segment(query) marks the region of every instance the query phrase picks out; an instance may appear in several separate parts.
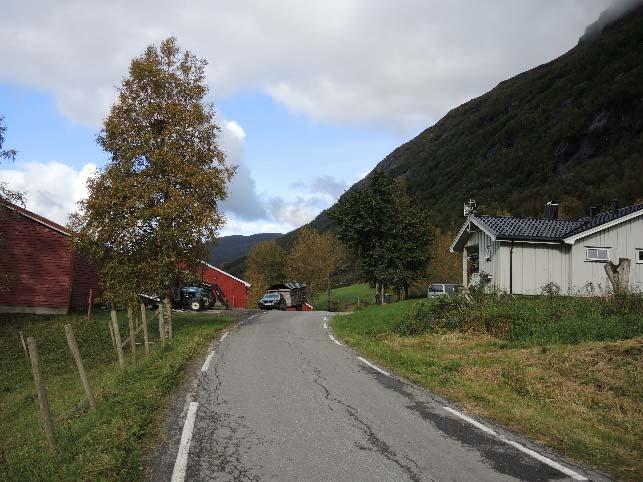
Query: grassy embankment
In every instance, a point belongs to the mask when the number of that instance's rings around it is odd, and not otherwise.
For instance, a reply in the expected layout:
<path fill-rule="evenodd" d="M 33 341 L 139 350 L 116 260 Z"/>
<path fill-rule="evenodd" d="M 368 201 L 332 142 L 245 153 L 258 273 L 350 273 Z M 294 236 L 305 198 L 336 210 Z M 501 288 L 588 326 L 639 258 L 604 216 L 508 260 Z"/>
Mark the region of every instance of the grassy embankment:
<path fill-rule="evenodd" d="M 367 284 L 355 284 L 345 287 L 337 288 L 332 290 L 333 311 L 348 311 L 357 307 L 359 299 L 360 306 L 365 306 L 373 304 L 375 293 L 374 289 Z M 315 310 L 326 311 L 328 308 L 328 297 L 326 291 L 318 293 L 313 305 Z"/>
<path fill-rule="evenodd" d="M 371 359 L 412 381 L 444 395 L 470 412 L 489 418 L 573 457 L 626 480 L 643 480 L 643 434 L 643 300 L 640 296 L 624 302 L 556 297 L 486 299 L 471 307 L 459 302 L 452 303 L 407 301 L 379 307 L 373 306 L 349 315 L 336 317 L 332 325 L 338 337 Z"/>
<path fill-rule="evenodd" d="M 0 443 L 6 462 L 0 458 L 0 479 L 19 480 L 138 480 L 143 474 L 141 462 L 146 450 L 154 441 L 169 397 L 182 381 L 189 361 L 203 352 L 211 338 L 231 321 L 230 316 L 183 313 L 173 313 L 174 338 L 163 347 L 156 343 L 152 347 L 149 355 L 145 357 L 143 347 L 138 345 L 136 364 L 132 363 L 129 347 L 125 352 L 127 366 L 123 372 L 119 368 L 108 330 L 109 313 L 97 311 L 94 321 L 88 322 L 84 316 L 0 315 L 0 374 Z M 54 453 L 48 450 L 39 414 L 38 404 L 29 362 L 20 344 L 18 331 L 36 339 L 53 418 L 57 447 Z M 71 323 L 96 397 L 97 411 L 91 412 L 79 379 L 76 367 L 66 342 L 63 328 L 65 323 Z M 119 312 L 122 339 L 128 336 L 125 313 Z M 151 340 L 158 340 L 158 323 L 155 319 L 149 326 Z"/>

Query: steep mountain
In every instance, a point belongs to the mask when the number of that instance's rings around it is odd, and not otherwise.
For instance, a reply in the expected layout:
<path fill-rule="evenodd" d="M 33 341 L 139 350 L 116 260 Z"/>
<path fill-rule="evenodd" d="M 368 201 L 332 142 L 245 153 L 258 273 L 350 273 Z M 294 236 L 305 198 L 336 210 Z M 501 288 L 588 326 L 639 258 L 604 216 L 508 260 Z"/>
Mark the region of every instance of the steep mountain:
<path fill-rule="evenodd" d="M 217 239 L 216 243 L 208 243 L 208 263 L 221 268 L 225 264 L 246 256 L 255 244 L 260 242 L 273 240 L 283 235 L 280 233 L 261 233 L 248 236 L 237 235 L 224 236 Z"/>
<path fill-rule="evenodd" d="M 436 227 L 448 228 L 461 223 L 463 202 L 472 197 L 486 213 L 509 212 L 515 215 L 542 216 L 545 202 L 552 200 L 560 201 L 563 217 L 581 216 L 590 205 L 606 207 L 612 198 L 619 198 L 622 205 L 643 199 L 643 7 L 639 1 L 626 15 L 614 20 L 617 15 L 604 15 L 592 25 L 574 48 L 556 59 L 502 82 L 489 92 L 452 110 L 435 124 L 389 154 L 374 168 L 406 179 L 410 191 L 419 198 L 418 209 L 426 209 Z M 309 225 L 322 231 L 332 226 L 324 211 Z M 295 236 L 295 231 L 282 237 L 283 243 L 287 243 Z M 350 188 L 358 189 L 365 179 Z"/>

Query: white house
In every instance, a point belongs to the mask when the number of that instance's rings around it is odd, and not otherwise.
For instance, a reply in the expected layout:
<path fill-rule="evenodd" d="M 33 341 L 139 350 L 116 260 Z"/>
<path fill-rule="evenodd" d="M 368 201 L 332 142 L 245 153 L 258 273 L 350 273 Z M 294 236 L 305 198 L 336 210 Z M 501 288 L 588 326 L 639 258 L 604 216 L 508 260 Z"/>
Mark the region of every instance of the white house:
<path fill-rule="evenodd" d="M 481 279 L 490 288 L 517 294 L 540 294 L 543 287 L 554 282 L 560 289 L 561 294 L 577 295 L 603 291 L 611 287 L 603 266 L 608 260 L 618 264 L 619 258 L 628 258 L 632 261 L 628 289 L 643 291 L 643 203 L 621 208 L 615 200 L 610 211 L 599 213 L 592 207 L 588 217 L 569 220 L 557 219 L 557 204 L 547 204 L 547 218 L 523 218 L 508 216 L 487 216 L 465 211 L 467 218 L 450 247 L 450 252 L 463 252 L 463 281 L 466 286 L 472 277 Z"/>

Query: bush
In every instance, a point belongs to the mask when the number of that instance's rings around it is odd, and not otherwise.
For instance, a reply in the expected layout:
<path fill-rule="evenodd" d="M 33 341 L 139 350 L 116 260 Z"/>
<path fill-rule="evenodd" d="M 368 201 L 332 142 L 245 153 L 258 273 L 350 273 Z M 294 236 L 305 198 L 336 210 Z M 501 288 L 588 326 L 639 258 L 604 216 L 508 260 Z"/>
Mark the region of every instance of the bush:
<path fill-rule="evenodd" d="M 595 340 L 599 341 L 631 338 L 643 334 L 643 293 L 620 293 L 608 298 L 603 297 L 579 298 L 557 296 L 553 289 L 538 297 L 516 297 L 501 293 L 488 294 L 472 293 L 473 304 L 461 298 L 440 297 L 434 301 L 426 301 L 414 304 L 394 325 L 393 330 L 398 334 L 404 336 L 418 335 L 429 332 L 454 331 L 488 334 L 505 340 L 523 344 L 572 343 Z"/>

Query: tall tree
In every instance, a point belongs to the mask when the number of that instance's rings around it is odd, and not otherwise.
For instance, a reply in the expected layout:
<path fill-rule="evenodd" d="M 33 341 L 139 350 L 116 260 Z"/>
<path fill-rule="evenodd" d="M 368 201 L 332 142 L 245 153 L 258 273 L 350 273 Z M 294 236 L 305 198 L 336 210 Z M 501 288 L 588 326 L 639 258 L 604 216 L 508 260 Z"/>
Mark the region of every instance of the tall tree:
<path fill-rule="evenodd" d="M 290 251 L 287 264 L 288 270 L 288 276 L 291 280 L 306 283 L 308 299 L 313 300 L 320 291 L 326 290 L 330 293 L 332 282 L 332 277 L 347 259 L 346 249 L 333 233 L 329 232 L 321 234 L 317 231 L 309 228 L 304 228 L 299 233 Z M 331 300 L 329 294 L 329 305 Z"/>
<path fill-rule="evenodd" d="M 451 253 L 449 249 L 456 233 L 453 231 L 442 232 L 439 228 L 434 231 L 434 240 L 432 250 L 431 259 L 428 266 L 428 282 L 433 282 L 462 283 L 462 255 L 459 253 Z"/>
<path fill-rule="evenodd" d="M 4 202 L 8 202 L 21 205 L 24 204 L 24 198 L 21 192 L 13 190 L 4 182 L 0 181 L 0 223 L 10 215 L 8 210 L 4 207 Z M 6 128 L 4 121 L 4 116 L 0 116 L 0 162 L 5 161 L 13 162 L 17 153 L 15 149 L 8 149 L 4 148 Z M 12 277 L 8 272 L 0 271 L 0 290 L 6 289 L 11 286 Z M 0 231 L 0 249 L 5 241 Z"/>
<path fill-rule="evenodd" d="M 248 305 L 253 307 L 257 301 L 266 291 L 271 284 L 286 282 L 286 275 L 287 255 L 286 251 L 277 244 L 275 240 L 257 243 L 248 254 L 248 266 L 245 275 L 246 280 L 251 284 L 248 299 Z"/>
<path fill-rule="evenodd" d="M 0 163 L 7 161 L 13 162 L 17 153 L 16 149 L 4 148 L 5 134 L 7 129 L 4 116 L 0 115 Z M 22 204 L 24 200 L 23 196 L 20 192 L 10 189 L 8 185 L 4 182 L 0 181 L 0 203 L 3 201 L 8 201 L 14 203 Z"/>
<path fill-rule="evenodd" d="M 118 98 L 105 121 L 97 142 L 111 157 L 110 162 L 94 177 L 88 181 L 89 195 L 69 222 L 77 248 L 90 254 L 98 263 L 107 297 L 113 301 L 123 302 L 141 292 L 156 293 L 167 299 L 178 284 L 198 277 L 202 261 L 206 256 L 205 242 L 214 239 L 224 220 L 217 204 L 227 196 L 227 185 L 235 170 L 227 165 L 218 144 L 218 127 L 215 122 L 213 105 L 205 101 L 208 90 L 205 80 L 205 62 L 187 51 L 182 53 L 174 37 L 162 41 L 160 46 L 149 46 L 142 55 L 131 62 L 129 73 L 118 90 Z"/>
<path fill-rule="evenodd" d="M 383 286 L 390 286 L 407 291 L 410 284 L 424 273 L 429 258 L 432 236 L 426 213 L 419 207 L 417 201 L 408 195 L 405 184 L 402 180 L 394 180 L 377 170 L 369 179 L 368 186 L 354 190 L 344 195 L 335 207 L 329 211 L 329 216 L 336 221 L 339 227 L 338 236 L 348 247 L 359 260 L 360 267 L 367 280 L 374 284 L 380 295 L 384 294 Z"/>

